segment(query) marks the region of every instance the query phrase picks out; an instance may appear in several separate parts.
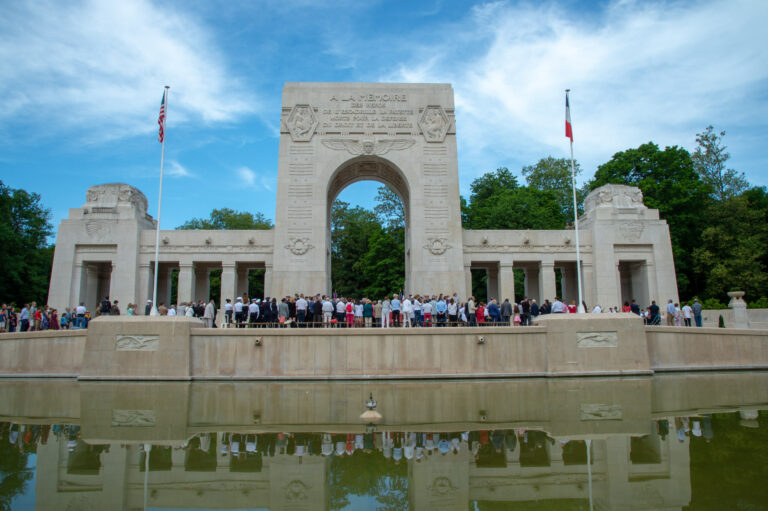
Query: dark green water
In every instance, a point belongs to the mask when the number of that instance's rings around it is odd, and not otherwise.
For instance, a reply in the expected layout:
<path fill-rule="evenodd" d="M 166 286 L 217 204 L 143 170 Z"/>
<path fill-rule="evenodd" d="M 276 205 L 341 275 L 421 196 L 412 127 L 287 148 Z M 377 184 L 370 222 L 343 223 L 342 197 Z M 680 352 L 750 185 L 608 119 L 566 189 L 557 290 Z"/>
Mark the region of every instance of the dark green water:
<path fill-rule="evenodd" d="M 574 510 L 607 509 L 753 510 L 768 509 L 768 373 L 677 374 L 627 379 L 575 379 L 449 382 L 297 383 L 80 383 L 72 381 L 0 381 L 0 510 L 269 509 L 273 510 L 348 509 Z M 382 419 L 373 422 L 359 418 L 372 392 Z"/>

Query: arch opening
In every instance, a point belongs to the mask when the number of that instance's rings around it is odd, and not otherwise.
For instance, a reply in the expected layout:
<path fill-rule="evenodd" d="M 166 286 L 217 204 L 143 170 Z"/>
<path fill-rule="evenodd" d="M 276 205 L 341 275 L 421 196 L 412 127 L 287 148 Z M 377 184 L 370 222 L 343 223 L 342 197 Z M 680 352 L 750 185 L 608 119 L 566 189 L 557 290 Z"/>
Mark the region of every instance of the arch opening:
<path fill-rule="evenodd" d="M 351 294 L 355 298 L 367 297 L 373 299 L 382 298 L 384 294 L 406 289 L 409 281 L 410 219 L 410 190 L 404 174 L 392 163 L 377 157 L 362 157 L 347 161 L 336 170 L 330 178 L 327 195 L 327 244 L 326 261 L 327 289 L 331 292 Z M 386 203 L 394 209 L 399 208 L 403 227 L 397 227 L 394 222 L 387 222 L 373 206 L 363 209 L 350 208 L 347 203 L 340 203 L 334 211 L 334 204 L 342 192 L 354 184 L 363 181 L 372 181 L 385 185 L 391 193 L 377 196 L 376 205 Z"/>

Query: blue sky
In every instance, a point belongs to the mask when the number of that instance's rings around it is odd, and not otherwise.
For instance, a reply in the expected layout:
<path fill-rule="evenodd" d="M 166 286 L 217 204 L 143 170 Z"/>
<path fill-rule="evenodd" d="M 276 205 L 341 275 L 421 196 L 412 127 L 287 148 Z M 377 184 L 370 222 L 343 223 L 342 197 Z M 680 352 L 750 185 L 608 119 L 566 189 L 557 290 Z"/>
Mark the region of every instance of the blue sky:
<path fill-rule="evenodd" d="M 648 142 L 695 148 L 695 134 L 710 124 L 726 132 L 732 167 L 745 173 L 753 184 L 768 185 L 768 96 L 768 2 L 745 0 L 678 2 L 647 1 L 581 2 L 478 2 L 433 0 L 418 2 L 292 0 L 239 2 L 167 1 L 53 1 L 5 2 L 0 22 L 0 177 L 7 185 L 40 193 L 57 226 L 70 207 L 81 206 L 89 185 L 123 181 L 143 190 L 156 214 L 160 149 L 156 122 L 163 85 L 170 85 L 162 227 L 172 229 L 191 217 L 206 217 L 214 207 L 261 212 L 274 219 L 281 88 L 286 81 L 371 81 L 452 83 L 455 92 L 461 194 L 466 194 L 473 178 L 504 165 L 516 172 L 544 156 L 567 157 L 569 149 L 563 133 L 563 90 L 570 87 L 576 158 L 584 168 L 583 180 L 616 152 Z M 341 199 L 368 205 L 377 185 L 361 186 Z"/>

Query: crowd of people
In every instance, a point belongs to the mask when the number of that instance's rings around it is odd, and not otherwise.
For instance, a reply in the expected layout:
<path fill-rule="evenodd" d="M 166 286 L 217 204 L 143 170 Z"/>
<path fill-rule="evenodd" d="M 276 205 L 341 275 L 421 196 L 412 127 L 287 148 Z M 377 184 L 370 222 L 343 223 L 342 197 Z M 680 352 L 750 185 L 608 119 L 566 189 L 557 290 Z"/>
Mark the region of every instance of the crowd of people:
<path fill-rule="evenodd" d="M 464 301 L 455 294 L 417 295 L 394 294 L 375 301 L 368 298 L 333 297 L 322 295 L 307 296 L 300 294 L 279 299 L 274 297 L 250 298 L 245 295 L 234 300 L 227 298 L 223 306 L 225 318 L 219 323 L 226 327 L 274 327 L 279 326 L 304 327 L 360 327 L 364 328 L 478 326 L 530 326 L 542 315 L 576 313 L 578 308 L 575 301 L 566 304 L 557 297 L 551 302 L 546 298 L 540 305 L 535 299 L 523 298 L 520 302 L 512 303 L 507 299 L 500 303 L 496 300 L 479 301 L 473 296 Z M 105 297 L 92 315 L 83 302 L 72 309 L 66 308 L 62 313 L 48 306 L 39 306 L 34 302 L 25 305 L 17 312 L 15 306 L 3 304 L 0 313 L 0 332 L 7 332 L 87 328 L 89 320 L 100 315 L 120 315 L 121 311 L 118 301 Z M 695 299 L 681 306 L 670 299 L 664 311 L 653 301 L 643 311 L 634 299 L 620 307 L 610 307 L 605 312 L 600 305 L 595 305 L 590 312 L 595 313 L 629 312 L 640 316 L 646 325 L 660 325 L 664 320 L 668 326 L 702 326 L 702 304 Z M 206 303 L 202 301 L 181 303 L 168 307 L 162 302 L 157 307 L 158 315 L 195 317 L 203 320 L 206 327 L 215 327 L 218 309 L 213 299 Z M 136 304 L 128 303 L 125 315 L 132 316 L 140 313 Z M 143 311 L 144 315 L 151 315 L 152 301 L 148 300 Z"/>

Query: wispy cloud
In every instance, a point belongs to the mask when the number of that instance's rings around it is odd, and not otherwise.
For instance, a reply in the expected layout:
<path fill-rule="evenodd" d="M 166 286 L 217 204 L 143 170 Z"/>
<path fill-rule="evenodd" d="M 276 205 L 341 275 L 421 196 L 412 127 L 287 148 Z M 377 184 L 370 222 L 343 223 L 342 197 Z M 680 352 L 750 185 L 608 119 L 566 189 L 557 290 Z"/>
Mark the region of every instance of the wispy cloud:
<path fill-rule="evenodd" d="M 186 167 L 182 166 L 179 162 L 171 159 L 168 163 L 168 167 L 166 171 L 169 176 L 174 177 L 185 177 L 189 178 L 191 177 L 195 177 Z"/>
<path fill-rule="evenodd" d="M 272 179 L 266 177 L 260 174 L 246 166 L 240 166 L 235 171 L 235 177 L 242 186 L 259 190 L 264 190 L 270 192 L 274 192 L 273 188 Z"/>
<path fill-rule="evenodd" d="M 10 122 L 46 120 L 46 128 L 51 134 L 77 127 L 84 139 L 109 139 L 154 131 L 163 85 L 170 85 L 168 128 L 187 122 L 207 123 L 231 121 L 259 109 L 258 101 L 245 91 L 235 74 L 229 69 L 225 55 L 205 25 L 192 17 L 143 0 L 116 2 L 105 0 L 86 0 L 81 2 L 31 1 L 5 4 L 0 25 L 0 96 L 6 99 L 0 104 L 0 128 Z"/>
<path fill-rule="evenodd" d="M 461 156 L 472 164 L 470 174 L 490 170 L 501 161 L 528 164 L 547 154 L 563 155 L 567 147 L 563 134 L 564 88 L 573 89 L 571 102 L 578 157 L 589 168 L 610 158 L 613 153 L 652 140 L 662 145 L 693 146 L 695 133 L 711 123 L 720 128 L 763 127 L 768 109 L 764 99 L 768 76 L 768 33 L 763 26 L 768 16 L 768 3 L 747 0 L 695 2 L 617 1 L 590 16 L 574 16 L 564 5 L 495 2 L 475 7 L 470 19 L 451 25 L 450 35 L 425 48 L 386 79 L 418 82 L 449 81 L 455 85 Z"/>

